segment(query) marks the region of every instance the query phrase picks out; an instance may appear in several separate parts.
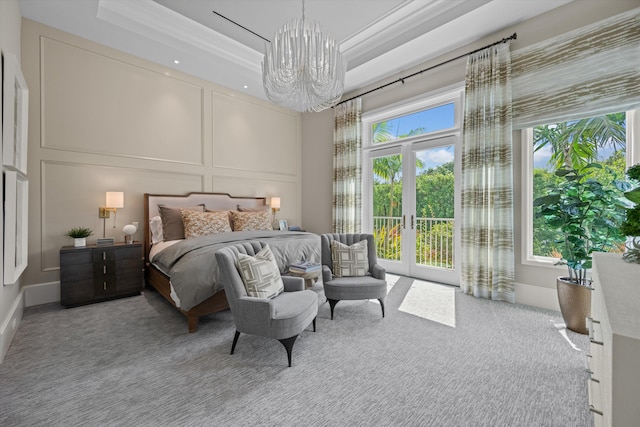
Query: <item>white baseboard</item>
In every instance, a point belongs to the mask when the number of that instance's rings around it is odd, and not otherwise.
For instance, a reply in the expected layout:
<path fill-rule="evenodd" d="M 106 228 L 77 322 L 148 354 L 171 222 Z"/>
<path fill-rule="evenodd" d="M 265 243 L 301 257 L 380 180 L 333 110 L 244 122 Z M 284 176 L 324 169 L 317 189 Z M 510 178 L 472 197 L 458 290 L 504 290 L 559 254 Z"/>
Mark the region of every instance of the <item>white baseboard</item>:
<path fill-rule="evenodd" d="M 551 310 L 560 311 L 557 295 L 557 291 L 555 287 L 551 288 L 536 286 L 520 283 L 515 283 L 516 303 L 538 307 Z"/>
<path fill-rule="evenodd" d="M 60 302 L 60 282 L 49 282 L 40 284 L 28 285 L 23 287 L 25 294 L 25 307 L 28 307 L 56 302 Z"/>
<path fill-rule="evenodd" d="M 7 316 L 0 326 L 0 362 L 1 364 L 5 356 L 17 330 L 21 320 L 22 320 L 24 311 L 24 289 L 21 289 L 11 307 Z"/>

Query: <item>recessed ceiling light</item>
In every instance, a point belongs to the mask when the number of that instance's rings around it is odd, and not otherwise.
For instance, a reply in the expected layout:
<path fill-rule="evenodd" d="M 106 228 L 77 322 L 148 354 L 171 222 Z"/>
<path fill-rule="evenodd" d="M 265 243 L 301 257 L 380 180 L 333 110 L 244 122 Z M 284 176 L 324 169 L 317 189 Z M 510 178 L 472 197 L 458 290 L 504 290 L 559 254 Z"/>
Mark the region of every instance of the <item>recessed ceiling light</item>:
<path fill-rule="evenodd" d="M 248 89 L 248 85 L 244 85 L 243 87 L 244 89 Z"/>
<path fill-rule="evenodd" d="M 172 61 L 175 63 L 173 64 L 179 64 L 180 62 L 180 61 L 176 59 L 177 60 Z"/>

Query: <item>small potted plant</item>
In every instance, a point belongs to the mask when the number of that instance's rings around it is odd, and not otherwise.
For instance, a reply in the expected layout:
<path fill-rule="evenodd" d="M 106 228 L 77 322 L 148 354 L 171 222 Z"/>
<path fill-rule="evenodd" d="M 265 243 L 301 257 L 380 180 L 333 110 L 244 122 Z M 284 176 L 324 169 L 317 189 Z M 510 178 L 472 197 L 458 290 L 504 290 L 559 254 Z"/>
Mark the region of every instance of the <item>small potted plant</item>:
<path fill-rule="evenodd" d="M 93 233 L 92 229 L 83 227 L 75 227 L 67 231 L 66 236 L 74 239 L 74 247 L 81 247 L 86 246 L 86 238 Z"/>
<path fill-rule="evenodd" d="M 627 183 L 613 179 L 611 170 L 594 162 L 578 170 L 567 168 L 557 170 L 555 174 L 564 180 L 546 196 L 535 199 L 536 216 L 544 218 L 547 224 L 559 231 L 562 237 L 557 243 L 562 258 L 556 264 L 567 265 L 569 276 L 557 278 L 557 290 L 561 312 L 568 329 L 583 334 L 587 334 L 586 317 L 590 316 L 591 296 L 591 280 L 587 273 L 592 266 L 592 253 L 596 251 L 609 251 L 616 248 L 624 238 L 619 227 L 623 219 L 625 204 L 621 195 Z M 596 169 L 600 169 L 605 179 L 596 179 L 589 176 Z"/>
<path fill-rule="evenodd" d="M 623 255 L 623 259 L 628 262 L 640 263 L 640 186 L 639 186 L 625 193 L 625 197 L 636 206 L 627 209 L 625 221 L 621 224 L 621 230 L 623 234 L 632 239 L 626 244 L 627 250 Z M 627 177 L 640 184 L 640 162 L 627 170 Z"/>

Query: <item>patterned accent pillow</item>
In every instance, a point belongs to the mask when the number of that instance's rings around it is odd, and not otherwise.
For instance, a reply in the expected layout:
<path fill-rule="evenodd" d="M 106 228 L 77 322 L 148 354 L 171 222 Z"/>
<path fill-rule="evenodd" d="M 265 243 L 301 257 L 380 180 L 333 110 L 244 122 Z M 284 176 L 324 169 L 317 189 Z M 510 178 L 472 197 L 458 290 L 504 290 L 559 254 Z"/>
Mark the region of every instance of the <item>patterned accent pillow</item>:
<path fill-rule="evenodd" d="M 270 230 L 273 230 L 271 219 L 271 214 L 265 210 L 266 211 L 252 212 L 246 212 L 232 211 L 233 223 L 233 227 L 234 231 Z"/>
<path fill-rule="evenodd" d="M 267 244 L 263 249 L 258 252 L 255 257 L 245 254 L 238 254 L 237 266 L 246 289 L 248 297 L 273 298 L 285 291 L 277 263 L 271 250 Z"/>
<path fill-rule="evenodd" d="M 160 204 L 158 206 L 160 216 L 162 221 L 163 239 L 166 241 L 185 239 L 184 229 L 181 212 L 181 210 L 187 210 L 203 212 L 205 208 L 203 204 L 190 207 L 177 208 L 173 208 Z"/>
<path fill-rule="evenodd" d="M 186 239 L 232 231 L 228 219 L 228 211 L 210 212 L 201 212 L 186 210 L 181 210 Z"/>
<path fill-rule="evenodd" d="M 233 232 L 233 222 L 232 211 L 228 210 L 223 210 L 225 211 L 219 210 L 212 210 L 207 208 L 206 207 L 205 212 L 226 212 L 228 216 L 228 219 L 229 225 Z"/>
<path fill-rule="evenodd" d="M 331 252 L 333 268 L 333 274 L 337 277 L 366 276 L 369 271 L 369 266 L 367 240 L 363 240 L 350 246 L 344 244 L 336 240 L 332 240 L 331 245 Z"/>

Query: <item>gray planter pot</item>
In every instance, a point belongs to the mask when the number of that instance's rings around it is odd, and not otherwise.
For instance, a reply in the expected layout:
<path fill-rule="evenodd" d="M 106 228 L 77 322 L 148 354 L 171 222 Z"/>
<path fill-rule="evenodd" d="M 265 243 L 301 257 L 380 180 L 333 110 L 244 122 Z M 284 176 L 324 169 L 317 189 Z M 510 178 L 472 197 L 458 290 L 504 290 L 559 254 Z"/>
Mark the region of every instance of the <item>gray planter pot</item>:
<path fill-rule="evenodd" d="M 592 288 L 571 283 L 567 277 L 559 277 L 557 280 L 557 288 L 558 298 L 562 316 L 568 329 L 581 334 L 588 334 L 586 318 L 590 316 L 591 312 L 591 296 Z"/>

